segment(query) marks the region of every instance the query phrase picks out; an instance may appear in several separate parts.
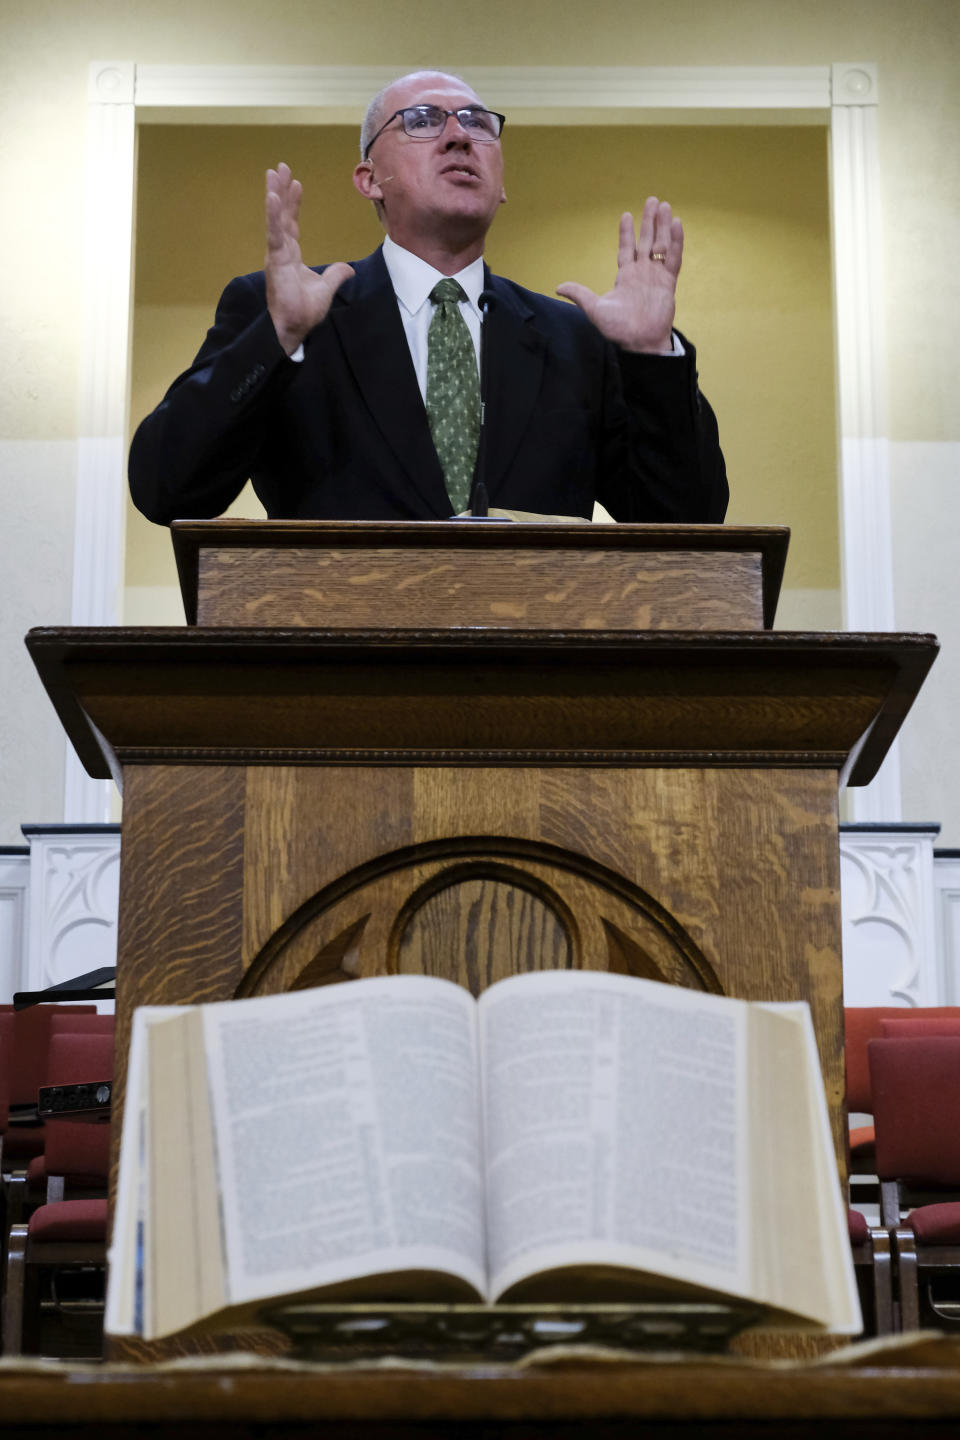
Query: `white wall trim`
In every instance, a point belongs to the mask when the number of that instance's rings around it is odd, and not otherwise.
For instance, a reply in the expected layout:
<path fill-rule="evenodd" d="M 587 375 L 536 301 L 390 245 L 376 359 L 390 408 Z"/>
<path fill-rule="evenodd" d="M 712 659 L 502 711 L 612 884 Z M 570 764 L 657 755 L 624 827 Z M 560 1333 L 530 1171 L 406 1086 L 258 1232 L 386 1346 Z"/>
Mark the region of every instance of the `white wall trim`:
<path fill-rule="evenodd" d="M 30 858 L 28 853 L 8 853 L 0 853 L 0 1003 L 9 1004 L 15 991 L 26 988 L 22 981 L 25 974 L 29 927 Z"/>
<path fill-rule="evenodd" d="M 844 626 L 851 631 L 890 631 L 895 630 L 887 414 L 887 377 L 879 164 L 877 141 L 877 77 L 873 66 L 833 66 L 834 104 L 831 111 L 830 203 L 833 251 L 840 445 L 840 527 L 842 558 Z M 902 816 L 899 749 L 895 744 L 871 786 L 851 791 L 852 819 L 863 822 L 897 822 Z"/>
<path fill-rule="evenodd" d="M 871 63 L 844 63 L 831 66 L 667 67 L 470 67 L 465 74 L 474 86 L 517 112 L 513 123 L 532 123 L 560 106 L 575 108 L 582 117 L 616 110 L 649 120 L 666 111 L 724 123 L 742 111 L 753 112 L 754 123 L 769 124 L 802 114 L 831 126 L 830 174 L 840 421 L 840 502 L 846 627 L 856 629 L 892 629 L 893 595 L 890 541 L 878 158 L 876 140 L 877 76 Z M 358 121 L 367 99 L 404 67 L 169 66 L 103 61 L 91 65 L 86 207 L 85 319 L 79 432 L 105 445 L 81 449 L 74 573 L 74 624 L 107 623 L 117 614 L 122 562 L 125 471 L 123 460 L 129 390 L 129 319 L 132 302 L 136 124 L 182 112 L 185 120 L 204 110 L 222 121 L 308 109 L 310 123 Z M 899 765 L 894 755 L 870 788 L 852 792 L 855 818 L 893 821 L 900 817 Z M 69 750 L 66 817 L 72 822 L 104 820 L 109 806 L 109 786 L 85 778 Z"/>
<path fill-rule="evenodd" d="M 666 110 L 756 109 L 829 111 L 833 84 L 830 66 L 664 67 L 507 67 L 470 66 L 463 73 L 481 94 L 495 96 L 496 103 L 523 111 L 559 107 L 599 109 L 620 108 Z M 145 65 L 136 67 L 135 100 L 139 116 L 152 109 L 224 107 L 228 108 L 347 107 L 362 114 L 371 96 L 411 66 L 211 66 Z M 845 68 L 868 72 L 870 66 Z"/>
<path fill-rule="evenodd" d="M 71 616 L 73 625 L 116 625 L 121 613 L 125 503 L 125 457 L 129 388 L 130 314 L 132 309 L 135 163 L 134 63 L 91 65 L 89 74 L 83 274 L 83 309 L 78 428 L 79 434 Z M 65 768 L 64 819 L 70 823 L 106 822 L 110 816 L 111 784 L 89 778 L 68 743 Z"/>

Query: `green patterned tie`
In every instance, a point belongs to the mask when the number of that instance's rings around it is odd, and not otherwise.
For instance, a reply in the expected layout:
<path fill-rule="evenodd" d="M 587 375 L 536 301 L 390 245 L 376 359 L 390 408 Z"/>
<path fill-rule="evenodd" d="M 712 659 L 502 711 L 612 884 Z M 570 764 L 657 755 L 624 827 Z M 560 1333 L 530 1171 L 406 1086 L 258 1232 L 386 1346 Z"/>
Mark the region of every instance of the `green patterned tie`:
<path fill-rule="evenodd" d="M 477 454 L 480 424 L 479 381 L 475 347 L 457 302 L 467 297 L 459 283 L 450 277 L 437 282 L 429 297 L 436 307 L 428 332 L 426 408 L 430 428 L 454 514 L 462 512 L 468 506 Z"/>

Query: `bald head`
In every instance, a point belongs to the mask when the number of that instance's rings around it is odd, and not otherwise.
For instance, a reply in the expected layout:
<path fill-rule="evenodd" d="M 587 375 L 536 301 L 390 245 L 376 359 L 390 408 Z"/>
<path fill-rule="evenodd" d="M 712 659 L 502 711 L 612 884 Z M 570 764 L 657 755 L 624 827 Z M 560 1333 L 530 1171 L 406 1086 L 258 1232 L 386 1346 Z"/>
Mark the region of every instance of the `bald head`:
<path fill-rule="evenodd" d="M 438 80 L 452 82 L 470 92 L 476 100 L 480 99 L 460 77 L 447 72 L 432 70 L 420 70 L 398 77 L 373 97 L 368 105 L 362 125 L 360 141 L 361 158 L 365 157 L 367 149 L 377 132 L 389 117 L 401 104 L 392 103 L 392 96 L 412 83 L 428 85 Z"/>
<path fill-rule="evenodd" d="M 399 77 L 371 101 L 363 127 L 361 160 L 354 170 L 354 186 L 373 206 L 392 240 L 447 274 L 454 274 L 482 253 L 484 239 L 499 205 L 504 202 L 503 163 L 498 124 L 481 133 L 472 112 L 485 110 L 483 103 L 467 83 L 443 71 L 423 70 Z M 431 121 L 432 134 L 423 134 L 395 119 L 399 112 L 422 108 L 446 118 L 439 127 Z"/>

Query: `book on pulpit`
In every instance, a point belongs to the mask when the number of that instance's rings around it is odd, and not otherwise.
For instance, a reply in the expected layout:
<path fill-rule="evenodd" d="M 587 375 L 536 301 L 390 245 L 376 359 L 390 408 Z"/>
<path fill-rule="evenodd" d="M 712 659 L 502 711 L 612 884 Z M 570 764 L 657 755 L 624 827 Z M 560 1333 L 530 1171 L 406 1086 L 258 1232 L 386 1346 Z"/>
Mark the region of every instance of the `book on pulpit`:
<path fill-rule="evenodd" d="M 414 975 L 375 978 L 235 1002 L 139 1010 L 134 1017 L 108 1288 L 106 1331 L 150 1339 L 214 1327 L 237 1329 L 284 1302 L 488 1302 L 727 1301 L 759 1304 L 770 1324 L 858 1334 L 861 1321 L 827 1111 L 808 1006 L 750 1003 L 621 975 L 581 970 L 527 973 L 494 983 L 477 1000 L 454 982 Z"/>

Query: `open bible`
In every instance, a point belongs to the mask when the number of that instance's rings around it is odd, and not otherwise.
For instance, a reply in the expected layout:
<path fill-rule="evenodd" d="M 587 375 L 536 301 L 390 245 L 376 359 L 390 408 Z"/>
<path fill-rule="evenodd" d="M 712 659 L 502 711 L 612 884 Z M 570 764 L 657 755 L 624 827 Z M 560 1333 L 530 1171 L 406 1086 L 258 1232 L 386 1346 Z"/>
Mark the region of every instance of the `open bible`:
<path fill-rule="evenodd" d="M 765 1306 L 770 1323 L 859 1333 L 860 1314 L 815 1042 L 807 1006 L 751 1003 L 594 971 L 550 971 L 513 976 L 490 987 L 478 1000 L 449 981 L 407 974 L 227 1003 L 139 1010 L 134 1019 L 107 1304 L 107 1332 L 156 1338 L 200 1327 L 237 1328 L 284 1301 L 572 1302 L 668 1299 L 741 1300 Z"/>

